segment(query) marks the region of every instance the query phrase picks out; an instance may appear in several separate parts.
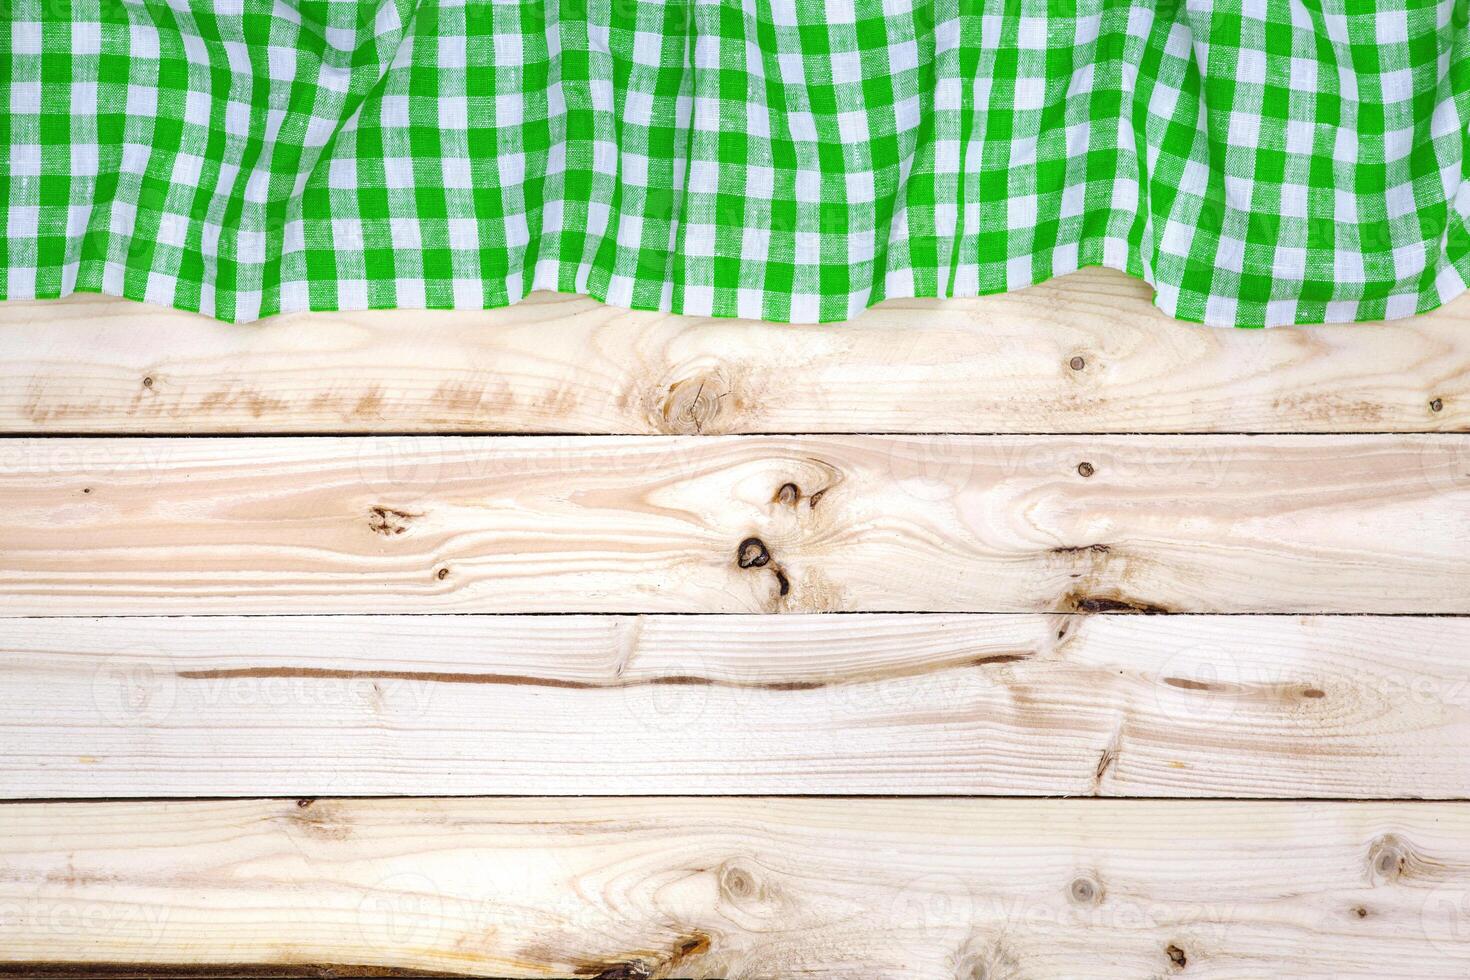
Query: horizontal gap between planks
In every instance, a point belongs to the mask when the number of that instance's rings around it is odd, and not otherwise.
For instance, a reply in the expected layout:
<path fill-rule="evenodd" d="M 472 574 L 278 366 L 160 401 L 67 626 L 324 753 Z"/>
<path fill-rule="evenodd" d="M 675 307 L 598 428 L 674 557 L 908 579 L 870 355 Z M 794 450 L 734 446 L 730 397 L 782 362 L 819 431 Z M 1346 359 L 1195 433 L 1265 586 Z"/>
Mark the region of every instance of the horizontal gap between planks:
<path fill-rule="evenodd" d="M 1034 438 L 1061 439 L 1098 437 L 1147 439 L 1180 436 L 1193 439 L 1289 436 L 1293 439 L 1330 439 L 1342 436 L 1442 436 L 1453 439 L 1470 433 L 1469 429 L 1402 429 L 1384 433 L 1382 429 L 1334 430 L 1330 432 L 1295 432 L 1291 429 L 1269 430 L 1240 430 L 1236 432 L 1109 432 L 1103 428 L 1094 432 L 966 432 L 956 429 L 919 432 L 872 430 L 865 432 L 774 432 L 678 433 L 656 432 L 496 432 L 474 429 L 311 430 L 307 432 L 284 430 L 277 432 L 164 432 L 51 432 L 43 429 L 0 432 L 0 443 L 10 439 L 211 439 L 414 439 L 425 438 L 466 439 L 554 439 L 815 439 L 860 436 L 867 438 L 924 438 L 928 436 L 962 436 L 967 439 Z"/>
<path fill-rule="evenodd" d="M 760 615 L 832 619 L 844 617 L 936 616 L 999 617 L 1030 615 L 1083 619 L 1096 618 L 1134 618 L 1157 619 L 1201 617 L 1250 619 L 1254 618 L 1307 617 L 1318 619 L 1373 618 L 1382 619 L 1462 619 L 1470 617 L 1470 613 L 1408 612 L 1383 613 L 1368 611 L 1322 612 L 1285 610 L 1280 612 L 1219 612 L 1197 611 L 1146 613 L 1119 611 L 1080 612 L 1073 611 L 921 610 L 885 609 L 771 614 L 730 611 L 621 612 L 596 609 L 514 612 L 397 611 L 377 613 L 351 612 L 240 612 L 154 613 L 0 614 L 0 621 L 151 620 L 205 620 L 229 618 L 273 620 L 288 619 L 401 617 L 494 619 L 529 617 L 561 617 L 656 618 L 701 617 L 734 618 Z"/>
<path fill-rule="evenodd" d="M 1470 796 L 1401 796 L 1391 797 L 1329 796 L 1270 797 L 1228 796 L 1191 797 L 1138 795 L 1118 796 L 1069 795 L 1065 794 L 1038 795 L 979 793 L 886 794 L 882 793 L 713 793 L 705 794 L 640 792 L 634 793 L 533 794 L 527 793 L 504 794 L 474 793 L 439 794 L 427 793 L 356 793 L 344 795 L 319 794 L 175 795 L 92 797 L 83 796 L 0 798 L 0 808 L 44 804 L 86 805 L 273 801 L 303 803 L 364 800 L 406 801 L 419 800 L 519 801 L 538 800 L 668 800 L 691 801 L 701 800 L 866 801 L 959 801 L 1058 802 L 1103 805 L 1125 803 L 1187 805 L 1196 803 L 1243 804 L 1254 806 L 1278 806 L 1304 804 L 1360 804 L 1367 806 L 1394 804 L 1429 804 L 1470 805 Z"/>

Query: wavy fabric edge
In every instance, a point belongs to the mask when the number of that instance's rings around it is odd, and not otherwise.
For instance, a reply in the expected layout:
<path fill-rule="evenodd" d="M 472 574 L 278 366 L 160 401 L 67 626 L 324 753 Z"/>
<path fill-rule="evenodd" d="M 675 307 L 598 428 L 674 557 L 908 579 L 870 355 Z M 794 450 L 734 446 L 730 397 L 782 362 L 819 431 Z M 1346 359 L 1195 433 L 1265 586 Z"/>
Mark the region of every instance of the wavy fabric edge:
<path fill-rule="evenodd" d="M 375 306 L 285 307 L 265 317 L 247 321 L 226 319 L 197 310 L 149 300 L 145 290 L 132 294 L 126 291 L 79 285 L 66 293 L 50 296 L 9 297 L 13 299 L 42 301 L 80 294 L 104 295 L 204 315 L 221 322 L 240 325 L 259 322 L 275 317 L 309 313 L 348 313 L 390 310 L 421 311 L 488 312 L 517 305 L 537 291 L 584 297 L 624 310 L 713 319 L 762 319 L 737 313 L 696 312 L 620 302 L 591 290 L 561 290 L 554 285 L 538 286 L 497 306 L 408 306 L 398 303 Z M 942 295 L 889 293 L 872 299 L 847 314 L 829 319 L 771 321 L 796 326 L 838 324 L 851 321 L 886 301 L 913 299 L 961 299 L 1008 295 L 1064 277 L 1087 268 L 1109 268 L 1149 286 L 1152 291 L 1151 305 L 1164 315 L 1182 323 L 1221 329 L 1249 329 L 1246 325 L 1231 321 L 1189 318 L 1181 315 L 1168 305 L 1162 292 L 1149 278 L 1132 272 L 1127 264 L 1100 261 L 1085 264 L 1067 272 L 1057 271 L 1032 283 L 998 291 L 961 293 Z M 1433 304 L 1418 308 L 1393 311 L 1371 320 L 1360 319 L 1348 312 L 1337 315 L 1330 309 L 1320 321 L 1295 320 L 1263 323 L 1255 326 L 1265 329 L 1395 322 L 1429 313 L 1448 305 L 1470 290 L 1470 268 L 1462 272 L 1448 265 L 1440 278 L 1449 286 Z"/>
<path fill-rule="evenodd" d="M 611 7 L 395 0 L 348 6 L 249 0 L 216 8 L 199 0 L 77 4 L 65 21 L 44 0 L 20 0 L 0 36 L 10 166 L 0 173 L 8 233 L 0 248 L 7 299 L 97 292 L 192 310 L 237 323 L 295 311 L 501 308 L 540 288 L 584 295 L 627 309 L 801 323 L 842 322 L 886 298 L 981 296 L 1018 290 L 1086 266 L 1109 266 L 1149 283 L 1163 313 L 1183 321 L 1241 327 L 1395 319 L 1433 309 L 1466 291 L 1470 269 L 1470 0 L 1362 5 L 1281 0 L 1233 5 L 1087 1 L 1064 13 L 1041 1 L 811 4 L 789 0 L 638 0 Z"/>

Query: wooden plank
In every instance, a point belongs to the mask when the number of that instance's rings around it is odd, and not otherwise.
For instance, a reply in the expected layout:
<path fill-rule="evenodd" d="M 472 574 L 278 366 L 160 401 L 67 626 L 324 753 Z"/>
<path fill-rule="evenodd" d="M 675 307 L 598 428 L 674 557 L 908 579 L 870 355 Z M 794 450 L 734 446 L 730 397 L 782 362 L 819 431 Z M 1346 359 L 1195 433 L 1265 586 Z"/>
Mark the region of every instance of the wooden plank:
<path fill-rule="evenodd" d="M 1470 613 L 1470 435 L 1345 436 L 967 437 L 962 436 L 201 438 L 0 440 L 0 614 L 419 612 L 1092 611 Z"/>
<path fill-rule="evenodd" d="M 33 976 L 34 962 L 86 961 L 118 973 L 128 964 L 231 964 L 231 975 L 311 970 L 340 976 L 365 967 L 513 977 L 879 978 L 1160 977 L 1464 977 L 1470 960 L 1470 807 L 1455 803 L 1266 803 L 1117 801 L 667 799 L 353 800 L 8 805 L 0 810 L 0 956 L 9 971 Z"/>
<path fill-rule="evenodd" d="M 1470 618 L 841 615 L 796 617 L 451 616 L 38 619 L 0 621 L 0 742 L 6 746 L 0 793 L 7 798 L 311 795 L 802 793 L 1286 797 L 1470 797 Z"/>
<path fill-rule="evenodd" d="M 1260 332 L 1204 329 L 1170 320 L 1151 307 L 1149 287 L 1108 270 L 1086 270 L 1019 293 L 979 299 L 889 302 L 842 326 L 798 326 L 694 319 L 620 310 L 579 297 L 539 295 L 514 308 L 484 312 L 399 311 L 285 316 L 252 325 L 225 325 L 199 316 L 105 297 L 78 296 L 62 301 L 0 303 L 0 358 L 10 377 L 0 388 L 0 431 L 124 433 L 445 431 L 640 434 L 885 431 L 897 432 L 1446 431 L 1470 429 L 1470 296 L 1432 314 L 1399 323 Z"/>

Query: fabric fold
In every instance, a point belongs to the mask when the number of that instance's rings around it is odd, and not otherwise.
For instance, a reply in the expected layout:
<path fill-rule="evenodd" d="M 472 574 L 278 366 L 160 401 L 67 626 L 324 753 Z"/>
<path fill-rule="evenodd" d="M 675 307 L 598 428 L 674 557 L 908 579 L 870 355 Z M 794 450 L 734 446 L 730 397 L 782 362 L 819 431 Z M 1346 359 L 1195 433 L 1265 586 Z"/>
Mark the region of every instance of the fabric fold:
<path fill-rule="evenodd" d="M 503 307 L 537 288 L 582 293 L 629 308 L 798 322 L 844 321 L 887 297 L 979 295 L 1017 289 L 1090 265 L 1108 265 L 1152 283 L 1161 309 L 1182 320 L 1243 327 L 1393 318 L 1433 309 L 1470 283 L 1470 0 L 1239 0 L 1233 3 L 1095 0 L 1060 6 L 1040 0 L 623 0 L 525 4 L 516 0 L 350 3 L 273 0 L 15 0 L 0 33 L 0 86 L 4 86 L 2 296 L 19 299 L 95 290 L 242 321 L 298 310 Z"/>

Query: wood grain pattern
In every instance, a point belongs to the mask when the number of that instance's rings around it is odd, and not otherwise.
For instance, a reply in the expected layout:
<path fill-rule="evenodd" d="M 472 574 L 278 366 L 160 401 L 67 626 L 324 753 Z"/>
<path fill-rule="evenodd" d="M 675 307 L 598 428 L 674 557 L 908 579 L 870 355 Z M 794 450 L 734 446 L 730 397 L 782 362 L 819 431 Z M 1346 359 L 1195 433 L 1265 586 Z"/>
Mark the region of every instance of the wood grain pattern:
<path fill-rule="evenodd" d="M 111 964 L 236 964 L 235 972 L 356 966 L 512 977 L 655 978 L 811 978 L 1252 977 L 1464 977 L 1470 957 L 1470 807 L 1450 804 L 1263 803 L 1110 801 L 669 799 L 648 800 L 352 800 L 8 805 L 0 809 L 6 852 L 0 891 L 0 959 L 15 973 L 34 961 L 90 960 Z"/>
<path fill-rule="evenodd" d="M 1470 797 L 1470 618 L 840 615 L 796 617 L 448 616 L 42 619 L 0 620 L 0 740 L 7 748 L 0 797 L 64 797 L 317 795 L 826 793 L 1284 797 Z"/>
<path fill-rule="evenodd" d="M 416 612 L 1099 611 L 1468 613 L 1470 603 L 1470 435 L 1352 436 L 966 437 L 962 436 L 39 439 L 0 441 L 0 612 L 8 614 Z"/>
<path fill-rule="evenodd" d="M 0 359 L 10 380 L 0 386 L 0 431 L 16 433 L 127 433 L 444 431 L 663 434 L 778 432 L 1215 432 L 1460 431 L 1470 430 L 1470 296 L 1410 322 L 1260 332 L 1205 329 L 1171 321 L 1153 308 L 1145 284 L 1094 268 L 1010 295 L 975 299 L 889 302 L 844 325 L 798 326 L 694 319 L 620 310 L 584 298 L 540 295 L 509 309 L 460 313 L 405 311 L 287 316 L 252 325 L 225 325 L 199 316 L 110 298 L 81 295 L 62 301 L 0 303 Z"/>
<path fill-rule="evenodd" d="M 0 804 L 0 975 L 462 975 L 630 980 L 1027 980 L 1044 977 L 1466 977 L 1470 964 L 1470 617 L 1315 614 L 1470 614 L 1470 424 L 1470 297 L 1410 322 L 1260 333 L 1185 327 L 1152 311 L 1142 284 L 1096 269 L 1005 297 L 888 303 L 850 324 L 800 327 L 635 314 L 560 295 L 493 312 L 310 314 L 241 327 L 100 296 L 0 305 L 0 433 L 49 437 L 0 440 L 0 794 L 91 801 Z M 861 613 L 872 615 L 399 615 L 395 613 Z M 289 799 L 100 802 L 96 797 L 288 795 Z M 352 799 L 353 794 L 520 794 L 538 798 Z M 329 433 L 333 438 L 200 438 L 208 434 Z M 945 794 L 1089 797 L 1085 799 L 933 798 Z M 1112 612 L 1261 614 L 1117 616 Z"/>

